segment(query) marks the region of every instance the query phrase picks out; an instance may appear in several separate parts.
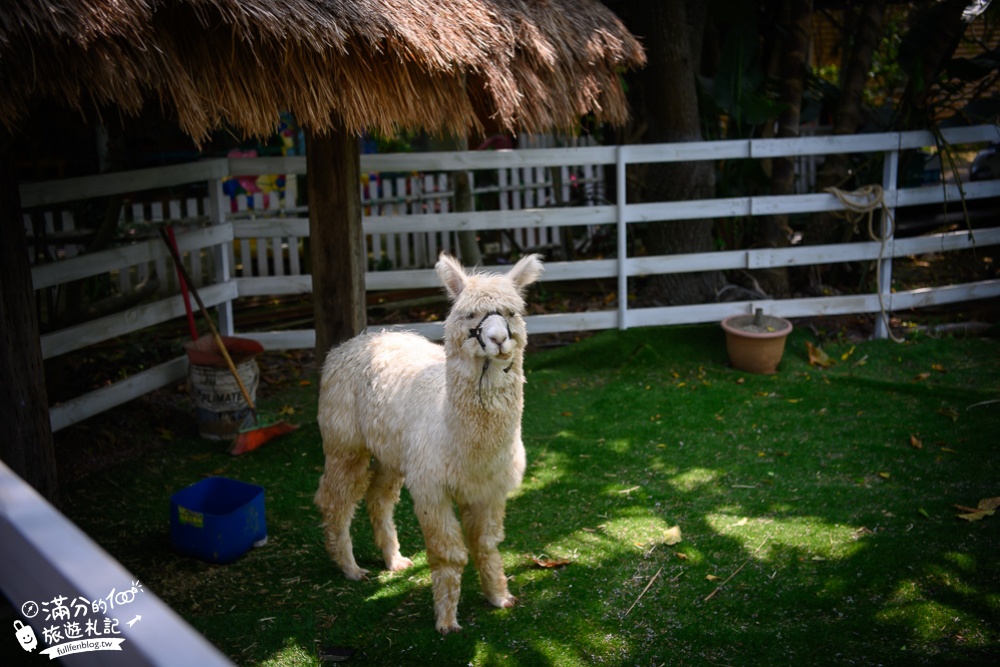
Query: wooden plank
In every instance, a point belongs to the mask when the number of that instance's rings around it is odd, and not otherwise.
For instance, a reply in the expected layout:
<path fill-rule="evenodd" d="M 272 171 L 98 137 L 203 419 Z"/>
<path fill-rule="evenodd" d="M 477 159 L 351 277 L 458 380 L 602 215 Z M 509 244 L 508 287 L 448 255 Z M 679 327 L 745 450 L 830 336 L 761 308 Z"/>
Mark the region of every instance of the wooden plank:
<path fill-rule="evenodd" d="M 682 273 L 711 270 L 729 270 L 746 268 L 747 260 L 747 251 L 729 251 L 723 252 L 695 253 L 679 255 L 635 257 L 627 259 L 626 266 L 626 272 L 629 277 L 640 277 L 668 273 Z"/>
<path fill-rule="evenodd" d="M 796 246 L 785 248 L 764 248 L 747 251 L 747 263 L 745 268 L 751 269 L 828 264 L 855 261 L 870 261 L 878 258 L 880 247 L 879 242 L 863 242 L 816 246 Z M 888 256 L 891 251 L 887 249 L 884 254 Z"/>
<path fill-rule="evenodd" d="M 92 276 L 105 274 L 137 265 L 167 258 L 169 253 L 160 240 L 156 238 L 129 245 L 79 256 L 71 259 L 32 267 L 32 279 L 34 287 L 37 290 Z M 218 245 L 232 243 L 232 225 L 227 224 L 203 228 L 177 235 L 177 242 L 180 253 L 192 252 Z"/>
<path fill-rule="evenodd" d="M 286 350 L 315 348 L 316 344 L 315 330 L 286 330 L 273 332 L 251 332 L 239 333 L 240 337 L 254 340 L 262 344 L 265 350 Z"/>
<path fill-rule="evenodd" d="M 722 217 L 745 216 L 751 215 L 752 200 L 748 197 L 740 197 L 668 202 L 630 204 L 625 207 L 625 221 L 628 223 L 699 219 Z M 573 211 L 590 210 L 591 207 L 569 209 Z M 612 207 L 592 207 L 600 209 Z M 581 222 L 577 224 L 593 224 Z"/>
<path fill-rule="evenodd" d="M 368 154 L 361 156 L 361 168 L 363 172 L 456 171 L 558 166 L 564 164 L 613 164 L 615 147 L 590 147 L 452 152 L 402 153 L 394 154 Z"/>
<path fill-rule="evenodd" d="M 956 184 L 938 185 L 932 185 L 896 190 L 896 201 L 890 201 L 887 194 L 887 205 L 892 206 L 907 206 L 933 204 L 948 201 L 950 206 L 957 207 L 953 210 L 960 210 L 962 196 L 969 200 L 1000 197 L 1000 180 L 964 182 L 961 192 Z"/>
<path fill-rule="evenodd" d="M 750 157 L 757 158 L 769 158 L 790 156 L 880 152 L 898 149 L 900 144 L 900 132 L 836 136 L 832 135 L 794 138 L 757 139 L 751 140 Z"/>
<path fill-rule="evenodd" d="M 566 226 L 600 224 L 612 224 L 615 220 L 615 208 L 611 206 L 594 206 L 541 209 L 528 209 L 517 211 L 503 211 L 463 212 L 443 214 L 421 214 L 402 217 L 384 216 L 365 217 L 363 222 L 365 234 L 381 234 L 415 232 L 452 231 L 476 231 L 525 227 Z"/>
<path fill-rule="evenodd" d="M 224 178 L 229 174 L 226 159 L 208 159 L 184 164 L 127 171 L 33 183 L 22 184 L 20 188 L 22 209 L 60 203 L 175 186 Z"/>
<path fill-rule="evenodd" d="M 60 430 L 155 390 L 182 380 L 186 377 L 188 365 L 187 356 L 182 356 L 130 376 L 126 379 L 50 407 L 50 419 L 53 432 Z"/>
<path fill-rule="evenodd" d="M 663 162 L 677 162 L 707 160 L 734 159 L 750 158 L 750 142 L 746 140 L 732 140 L 730 141 L 704 141 L 668 144 L 630 145 L 621 146 L 624 159 L 628 164 Z M 575 164 L 598 164 L 590 161 Z"/>
<path fill-rule="evenodd" d="M 116 314 L 100 318 L 78 325 L 43 335 L 41 339 L 43 355 L 46 359 L 129 333 L 182 316 L 186 313 L 182 296 L 178 295 L 164 300 L 131 308 Z M 237 298 L 236 282 L 208 286 L 198 292 L 208 308 Z"/>
<path fill-rule="evenodd" d="M 635 309 L 629 311 L 629 323 L 634 326 L 658 326 L 678 324 L 706 323 L 719 321 L 729 315 L 753 312 L 753 308 L 761 308 L 766 314 L 790 318 L 840 314 L 878 312 L 879 308 L 877 296 L 873 294 L 779 300 L 766 300 Z"/>
<path fill-rule="evenodd" d="M 592 311 L 594 312 L 565 313 L 538 315 L 532 315 L 524 318 L 528 328 L 529 335 L 549 333 L 567 333 L 571 332 L 603 330 L 617 328 L 619 324 L 618 311 Z"/>
<path fill-rule="evenodd" d="M 1000 140 L 1000 125 L 977 125 L 977 126 L 945 128 L 941 132 L 942 136 L 946 142 L 953 145 L 967 143 L 990 142 Z M 919 132 L 904 133 L 903 148 L 914 147 L 908 140 L 909 135 L 915 135 L 930 134 L 930 132 Z M 919 144 L 919 146 L 934 146 L 933 140 L 926 143 Z"/>
<path fill-rule="evenodd" d="M 292 276 L 268 277 L 242 277 L 235 280 L 239 297 L 266 296 L 291 295 L 308 294 L 312 292 L 312 277 L 308 275 L 290 275 Z"/>
<path fill-rule="evenodd" d="M 836 211 L 844 210 L 844 207 L 834 195 L 827 193 L 791 195 L 777 195 L 761 196 L 752 198 L 750 214 L 754 216 L 766 216 L 780 214 L 794 214 L 798 213 Z"/>
<path fill-rule="evenodd" d="M 893 256 L 897 257 L 960 250 L 983 247 L 1000 244 L 1000 227 L 994 228 L 978 229 L 971 231 L 960 231 L 894 240 Z"/>
<path fill-rule="evenodd" d="M 938 287 L 915 289 L 891 294 L 886 307 L 890 310 L 905 310 L 981 299 L 994 298 L 1000 296 L 1000 280 L 995 279 L 957 285 L 949 285 Z"/>

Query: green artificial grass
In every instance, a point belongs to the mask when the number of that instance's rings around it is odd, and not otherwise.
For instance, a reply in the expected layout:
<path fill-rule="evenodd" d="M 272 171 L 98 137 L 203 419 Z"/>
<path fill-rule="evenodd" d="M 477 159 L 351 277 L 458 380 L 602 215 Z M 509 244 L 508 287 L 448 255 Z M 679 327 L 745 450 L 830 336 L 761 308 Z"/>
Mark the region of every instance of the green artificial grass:
<path fill-rule="evenodd" d="M 523 429 L 529 464 L 523 485 L 510 499 L 502 554 L 518 606 L 500 611 L 486 605 L 471 564 L 466 570 L 458 615 L 464 632 L 442 638 L 434 631 L 430 577 L 421 537 L 406 492 L 396 514 L 403 552 L 416 562 L 408 572 L 385 573 L 364 512 L 353 523 L 357 561 L 374 572 L 369 582 L 347 582 L 326 554 L 313 497 L 323 460 L 315 418 L 315 378 L 307 372 L 263 400 L 265 410 L 295 409 L 303 428 L 240 458 L 228 457 L 223 446 L 196 439 L 193 426 L 167 425 L 170 444 L 66 488 L 68 515 L 238 665 L 319 665 L 321 655 L 353 648 L 348 665 L 763 665 L 986 664 L 1000 655 L 1000 514 L 972 522 L 960 519 L 955 504 L 974 507 L 981 499 L 1000 496 L 997 431 L 1000 400 L 1000 357 L 997 339 L 882 341 L 822 345 L 835 364 L 825 369 L 809 366 L 805 343 L 816 342 L 806 330 L 793 332 L 778 375 L 754 376 L 727 367 L 722 331 L 708 326 L 611 331 L 573 345 L 529 355 Z M 212 473 L 265 486 L 269 542 L 230 565 L 211 565 L 173 553 L 167 536 L 170 493 Z"/>

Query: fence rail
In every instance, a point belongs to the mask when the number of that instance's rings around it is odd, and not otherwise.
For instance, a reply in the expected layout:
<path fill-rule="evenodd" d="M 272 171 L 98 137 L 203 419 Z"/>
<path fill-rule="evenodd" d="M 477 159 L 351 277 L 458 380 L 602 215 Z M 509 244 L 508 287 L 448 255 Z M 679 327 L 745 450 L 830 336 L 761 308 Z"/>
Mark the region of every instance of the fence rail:
<path fill-rule="evenodd" d="M 530 333 L 546 333 L 716 321 L 760 306 L 772 314 L 791 317 L 900 310 L 1000 296 L 1000 280 L 892 291 L 892 260 L 916 254 L 950 252 L 1000 244 L 1000 220 L 992 219 L 982 228 L 895 239 L 890 221 L 896 210 L 919 205 L 1000 198 L 1000 181 L 896 187 L 900 152 L 937 145 L 930 131 L 849 136 L 706 142 L 644 146 L 553 148 L 487 152 L 421 153 L 362 156 L 361 170 L 370 177 L 362 192 L 366 207 L 363 224 L 372 258 L 365 282 L 370 291 L 437 287 L 437 278 L 429 267 L 440 248 L 457 250 L 456 233 L 473 232 L 553 248 L 568 238 L 566 228 L 612 230 L 616 245 L 609 258 L 557 259 L 548 263 L 544 281 L 617 280 L 617 295 L 627 295 L 629 278 L 675 272 L 746 270 L 862 261 L 877 262 L 879 290 L 868 294 L 630 309 L 627 298 L 618 298 L 616 310 L 538 315 L 527 318 Z M 257 339 L 271 350 L 314 347 L 314 331 L 234 332 L 231 303 L 246 296 L 308 294 L 312 285 L 300 247 L 310 232 L 305 210 L 297 201 L 293 180 L 307 169 L 304 157 L 212 159 L 189 165 L 22 185 L 22 206 L 29 221 L 54 220 L 76 201 L 116 195 L 156 199 L 148 193 L 201 184 L 207 194 L 153 207 L 132 206 L 128 224 L 174 224 L 184 227 L 177 240 L 207 304 L 219 307 L 222 332 Z M 843 210 L 843 203 L 828 193 L 710 199 L 684 202 L 629 203 L 625 167 L 639 163 L 729 159 L 766 159 L 783 156 L 820 156 L 841 152 L 878 154 L 884 158 L 883 188 L 886 207 L 879 220 L 881 240 L 779 249 L 758 248 L 671 256 L 629 256 L 626 241 L 630 224 L 676 224 L 678 220 L 816 213 Z M 155 236 L 93 254 L 56 253 L 62 258 L 32 267 L 37 293 L 57 291 L 72 281 L 107 276 L 121 289 L 155 273 L 165 286 L 157 299 L 99 319 L 50 331 L 41 337 L 46 359 L 179 317 L 185 312 L 164 251 Z M 180 358 L 50 409 L 55 430 L 183 377 L 186 364 Z M 288 190 L 279 197 L 233 202 L 223 193 L 223 181 L 237 175 L 249 177 L 284 173 Z M 943 140 L 952 144 L 982 143 L 1000 138 L 1000 126 L 978 126 L 944 131 Z M 468 172 L 478 199 L 477 210 L 455 212 L 452 172 Z M 417 322 L 399 326 L 439 339 L 441 324 Z M 617 198 L 613 203 L 603 200 L 604 173 L 614 174 Z M 589 189 L 577 206 L 566 206 L 573 178 L 577 188 Z"/>

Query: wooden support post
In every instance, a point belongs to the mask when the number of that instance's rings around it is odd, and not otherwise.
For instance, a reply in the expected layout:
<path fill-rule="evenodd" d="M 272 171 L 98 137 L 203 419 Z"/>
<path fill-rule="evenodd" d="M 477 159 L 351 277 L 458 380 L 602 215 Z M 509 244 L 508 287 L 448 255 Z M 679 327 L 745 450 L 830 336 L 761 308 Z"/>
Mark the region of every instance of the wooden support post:
<path fill-rule="evenodd" d="M 17 474 L 51 502 L 56 503 L 58 495 L 56 465 L 45 380 L 40 337 L 26 234 L 22 220 L 19 190 L 12 156 L 6 153 L 6 139 L 0 138 L 0 226 L 4 231 L 4 241 L 0 246 L 0 373 L 0 458 Z"/>
<path fill-rule="evenodd" d="M 309 210 L 310 254 L 316 337 L 317 364 L 321 365 L 331 347 L 363 332 L 367 324 L 365 301 L 365 282 L 366 256 L 363 231 L 360 191 L 360 154 L 357 137 L 338 122 L 333 130 L 324 134 L 306 129 L 306 150 Z"/>

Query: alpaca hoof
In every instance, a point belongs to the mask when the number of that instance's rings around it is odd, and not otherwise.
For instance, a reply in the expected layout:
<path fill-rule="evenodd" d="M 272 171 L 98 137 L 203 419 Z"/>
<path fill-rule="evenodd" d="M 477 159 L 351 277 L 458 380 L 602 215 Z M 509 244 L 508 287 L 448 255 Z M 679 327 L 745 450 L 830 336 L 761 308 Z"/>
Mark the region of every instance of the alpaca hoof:
<path fill-rule="evenodd" d="M 450 624 L 438 624 L 436 627 L 437 631 L 443 636 L 453 633 L 461 632 L 462 628 L 457 622 L 453 622 Z"/>
<path fill-rule="evenodd" d="M 492 605 L 498 608 L 505 609 L 513 607 L 517 604 L 517 600 L 514 596 L 507 594 L 508 595 L 492 598 L 489 600 Z"/>
<path fill-rule="evenodd" d="M 406 557 L 398 556 L 386 562 L 388 570 L 392 572 L 400 571 L 414 566 L 412 560 Z"/>
<path fill-rule="evenodd" d="M 369 572 L 368 570 L 360 568 L 349 569 L 345 569 L 344 574 L 347 579 L 354 581 L 358 581 L 367 580 Z"/>

